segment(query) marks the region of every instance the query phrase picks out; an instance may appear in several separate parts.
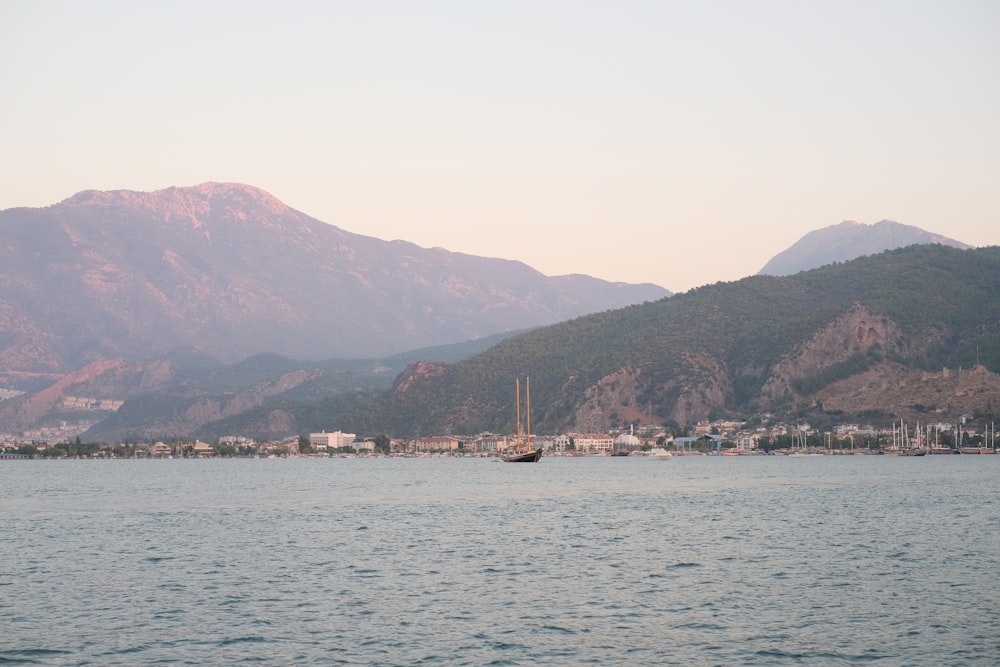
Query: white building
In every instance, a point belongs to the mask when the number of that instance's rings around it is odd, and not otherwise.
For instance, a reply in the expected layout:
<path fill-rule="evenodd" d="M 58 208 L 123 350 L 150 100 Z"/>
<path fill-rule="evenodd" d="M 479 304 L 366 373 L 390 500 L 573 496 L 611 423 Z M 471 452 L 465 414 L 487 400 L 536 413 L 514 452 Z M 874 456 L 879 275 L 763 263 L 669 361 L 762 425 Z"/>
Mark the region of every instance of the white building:
<path fill-rule="evenodd" d="M 573 442 L 577 451 L 581 452 L 603 454 L 607 454 L 611 452 L 613 448 L 613 440 L 610 436 L 602 434 L 572 434 Z"/>
<path fill-rule="evenodd" d="M 311 433 L 309 437 L 310 443 L 313 448 L 319 451 L 323 451 L 329 449 L 338 449 L 342 447 L 351 446 L 354 442 L 356 438 L 356 434 L 344 433 L 339 430 L 331 433 L 324 432 L 318 433 Z"/>
<path fill-rule="evenodd" d="M 627 450 L 631 451 L 639 449 L 641 445 L 641 441 L 630 429 L 630 433 L 623 433 L 618 435 L 614 440 L 614 446 L 616 450 Z"/>
<path fill-rule="evenodd" d="M 564 452 L 569 450 L 570 442 L 570 437 L 567 435 L 557 435 L 552 440 L 552 450 L 556 452 Z"/>

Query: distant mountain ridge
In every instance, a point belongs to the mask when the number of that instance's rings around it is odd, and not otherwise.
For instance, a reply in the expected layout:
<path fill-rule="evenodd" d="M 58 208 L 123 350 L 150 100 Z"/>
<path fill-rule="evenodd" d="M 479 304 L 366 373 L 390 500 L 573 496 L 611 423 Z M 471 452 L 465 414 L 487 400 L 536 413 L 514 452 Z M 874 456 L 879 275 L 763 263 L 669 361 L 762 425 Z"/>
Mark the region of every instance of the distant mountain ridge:
<path fill-rule="evenodd" d="M 585 276 L 547 277 L 521 262 L 473 256 L 351 233 L 294 210 L 259 188 L 233 183 L 207 183 L 148 192 L 87 190 L 49 207 L 0 210 L 0 386 L 16 385 L 19 376 L 46 374 L 55 377 L 101 359 L 148 360 L 186 349 L 229 362 L 263 352 L 300 359 L 379 357 L 428 346 L 448 344 L 553 323 L 581 315 L 669 296 L 663 287 L 608 282 Z"/>
<path fill-rule="evenodd" d="M 893 249 L 916 244 L 936 244 L 963 249 L 972 247 L 963 243 L 917 227 L 886 220 L 871 224 L 866 224 L 853 221 L 846 221 L 810 232 L 790 247 L 776 255 L 759 271 L 757 275 L 786 276 L 838 262 L 843 262 Z"/>

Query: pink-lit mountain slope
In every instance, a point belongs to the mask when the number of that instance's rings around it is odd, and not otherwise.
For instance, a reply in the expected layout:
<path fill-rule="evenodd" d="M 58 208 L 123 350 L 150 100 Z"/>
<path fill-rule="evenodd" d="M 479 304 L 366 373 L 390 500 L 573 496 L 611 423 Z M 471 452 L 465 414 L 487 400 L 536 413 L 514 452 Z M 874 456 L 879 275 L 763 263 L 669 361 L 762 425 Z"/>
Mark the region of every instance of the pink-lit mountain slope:
<path fill-rule="evenodd" d="M 0 210 L 0 370 L 5 374 L 61 374 L 100 359 L 153 359 L 177 350 L 193 350 L 229 362 L 267 351 L 299 359 L 379 356 L 558 322 L 584 314 L 658 299 L 670 293 L 659 286 L 612 283 L 584 276 L 547 277 L 521 262 L 473 256 L 355 234 L 295 211 L 262 190 L 240 184 L 207 183 L 193 187 L 173 187 L 154 192 L 84 191 L 50 207 Z"/>

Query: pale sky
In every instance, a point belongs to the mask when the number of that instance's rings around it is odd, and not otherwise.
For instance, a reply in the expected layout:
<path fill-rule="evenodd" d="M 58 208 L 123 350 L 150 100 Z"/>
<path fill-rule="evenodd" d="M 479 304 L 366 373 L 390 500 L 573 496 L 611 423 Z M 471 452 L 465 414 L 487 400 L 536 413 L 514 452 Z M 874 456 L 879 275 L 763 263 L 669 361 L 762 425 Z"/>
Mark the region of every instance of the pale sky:
<path fill-rule="evenodd" d="M 50 205 L 86 189 L 154 190 L 213 181 L 240 182 L 263 188 L 293 208 L 352 232 L 479 255 L 521 260 L 546 274 L 583 273 L 610 280 L 655 283 L 674 291 L 754 274 L 772 257 L 810 231 L 849 219 L 870 223 L 889 218 L 976 245 L 1000 244 L 1000 3 L 994 0 L 777 2 L 564 1 L 148 2 L 0 0 L 0 208 Z"/>

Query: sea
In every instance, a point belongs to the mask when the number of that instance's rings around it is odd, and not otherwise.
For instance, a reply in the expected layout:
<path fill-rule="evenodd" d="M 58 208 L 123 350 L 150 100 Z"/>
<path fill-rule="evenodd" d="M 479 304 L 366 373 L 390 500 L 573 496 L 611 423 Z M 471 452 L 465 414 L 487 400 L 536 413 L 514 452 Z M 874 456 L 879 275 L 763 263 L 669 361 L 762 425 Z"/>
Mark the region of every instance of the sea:
<path fill-rule="evenodd" d="M 764 457 L 677 457 L 664 461 L 638 457 L 543 458 L 538 464 L 509 464 L 486 458 L 391 458 L 0 461 L 0 665 L 934 665 L 1000 665 L 1000 456 L 768 456 Z"/>

